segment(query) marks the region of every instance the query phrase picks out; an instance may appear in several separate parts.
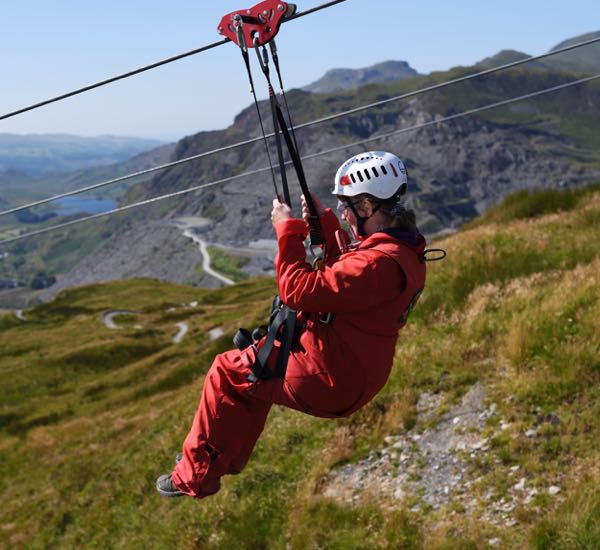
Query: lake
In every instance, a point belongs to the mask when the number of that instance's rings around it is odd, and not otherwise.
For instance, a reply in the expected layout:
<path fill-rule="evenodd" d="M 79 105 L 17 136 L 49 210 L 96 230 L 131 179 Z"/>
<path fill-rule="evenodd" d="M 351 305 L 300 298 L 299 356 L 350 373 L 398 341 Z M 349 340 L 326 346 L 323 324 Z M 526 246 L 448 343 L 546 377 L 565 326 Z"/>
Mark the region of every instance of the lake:
<path fill-rule="evenodd" d="M 78 213 L 95 214 L 105 212 L 113 209 L 118 206 L 116 202 L 110 199 L 100 199 L 88 197 L 82 197 L 72 196 L 60 199 L 56 201 L 57 207 L 54 211 L 57 215 L 66 216 L 72 215 Z"/>

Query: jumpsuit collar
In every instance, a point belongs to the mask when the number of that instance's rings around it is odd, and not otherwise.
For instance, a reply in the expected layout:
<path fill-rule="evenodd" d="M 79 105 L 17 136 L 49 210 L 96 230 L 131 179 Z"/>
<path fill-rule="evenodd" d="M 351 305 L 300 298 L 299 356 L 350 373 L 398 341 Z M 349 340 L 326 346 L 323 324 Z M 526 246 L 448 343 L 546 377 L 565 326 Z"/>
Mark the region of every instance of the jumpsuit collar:
<path fill-rule="evenodd" d="M 425 238 L 418 230 L 412 231 L 399 228 L 384 228 L 361 239 L 359 242 L 358 248 L 369 248 L 375 246 L 381 242 L 399 241 L 403 244 L 411 248 L 416 249 L 424 248 L 425 244 Z"/>

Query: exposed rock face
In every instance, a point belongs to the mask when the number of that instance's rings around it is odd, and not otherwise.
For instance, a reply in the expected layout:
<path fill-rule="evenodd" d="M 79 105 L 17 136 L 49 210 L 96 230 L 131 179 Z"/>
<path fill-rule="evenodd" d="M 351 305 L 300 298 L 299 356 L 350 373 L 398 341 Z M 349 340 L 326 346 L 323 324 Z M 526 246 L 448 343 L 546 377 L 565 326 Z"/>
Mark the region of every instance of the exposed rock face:
<path fill-rule="evenodd" d="M 536 495 L 544 493 L 560 499 L 560 480 L 547 479 L 534 485 L 530 480 L 519 475 L 519 466 L 502 463 L 490 441 L 500 433 L 511 433 L 511 425 L 498 414 L 496 403 L 486 403 L 486 392 L 482 383 L 477 383 L 464 395 L 463 400 L 439 417 L 437 411 L 445 396 L 427 393 L 421 395 L 417 405 L 418 419 L 416 426 L 406 435 L 385 437 L 385 446 L 371 452 L 368 457 L 354 464 L 347 464 L 331 472 L 321 485 L 323 495 L 348 504 L 357 504 L 364 498 L 376 497 L 392 507 L 412 502 L 412 512 L 427 507 L 436 510 L 447 505 L 475 512 L 492 524 L 512 526 L 517 523 L 514 512 L 519 505 L 530 505 Z M 486 485 L 475 464 L 485 460 L 493 462 L 497 471 L 514 481 L 506 493 L 498 494 L 494 488 L 483 489 Z M 523 434 L 514 433 L 514 437 L 536 437 L 537 433 L 534 427 Z M 557 415 L 552 415 L 553 422 L 561 422 Z"/>
<path fill-rule="evenodd" d="M 326 152 L 345 143 L 348 148 L 305 160 L 305 171 L 313 193 L 328 207 L 335 203 L 330 194 L 336 168 L 349 156 L 365 149 L 384 149 L 394 151 L 402 157 L 409 171 L 409 205 L 415 209 L 421 231 L 428 237 L 454 230 L 511 192 L 525 188 L 548 187 L 569 187 L 591 182 L 600 177 L 600 164 L 593 162 L 597 152 L 580 147 L 548 118 L 548 113 L 582 117 L 600 109 L 600 99 L 591 85 L 554 94 L 550 107 L 539 100 L 518 103 L 508 108 L 499 120 L 513 120 L 512 116 L 543 120 L 535 124 L 501 123 L 473 116 L 437 123 L 441 119 L 469 107 L 490 103 L 489 97 L 510 97 L 570 80 L 568 76 L 541 71 L 532 77 L 515 74 L 469 85 L 468 98 L 431 94 L 361 112 L 318 125 L 300 129 L 297 133 L 300 152 L 305 156 Z M 141 275 L 179 282 L 206 283 L 197 274 L 198 252 L 168 224 L 180 216 L 200 216 L 213 220 L 202 235 L 206 242 L 242 247 L 253 241 L 273 238 L 270 214 L 274 192 L 271 174 L 266 170 L 137 210 L 124 218 L 128 222 L 114 228 L 113 236 L 59 283 L 64 286 Z M 158 173 L 151 180 L 134 187 L 124 201 L 131 202 L 239 175 L 268 166 L 262 140 L 215 155 L 207 156 Z M 224 131 L 204 132 L 182 139 L 176 146 L 173 159 L 182 159 L 258 135 L 258 121 L 253 106 L 237 115 L 234 126 Z M 288 94 L 291 108 L 309 119 L 318 117 L 315 113 L 342 111 L 355 104 L 348 94 L 320 96 L 296 90 Z M 298 216 L 300 190 L 295 177 L 289 172 L 293 206 Z M 357 145 L 351 144 L 403 130 L 389 137 Z M 261 105 L 269 132 L 268 103 Z M 179 257 L 181 261 L 164 261 L 163 256 Z M 422 123 L 427 126 L 415 131 L 410 129 Z"/>
<path fill-rule="evenodd" d="M 368 144 L 373 148 L 383 148 L 398 152 L 406 162 L 409 172 L 409 189 L 422 231 L 429 235 L 455 228 L 480 213 L 510 192 L 525 187 L 548 186 L 553 187 L 577 185 L 591 179 L 592 175 L 567 163 L 560 153 L 570 145 L 563 137 L 539 130 L 536 135 L 514 128 L 505 128 L 474 119 L 460 119 L 452 122 L 394 136 L 386 140 Z M 270 209 L 273 192 L 270 173 L 265 172 L 190 195 L 177 214 L 200 214 L 213 218 L 215 222 L 207 232 L 207 241 L 241 245 L 260 238 L 271 238 Z M 335 122 L 332 129 L 311 129 L 298 133 L 301 151 L 326 151 L 334 143 L 358 139 L 436 120 L 418 100 L 412 100 L 399 113 L 383 114 L 366 113 Z M 325 204 L 332 205 L 331 189 L 336 169 L 356 148 L 306 160 L 305 168 L 311 188 Z M 208 176 L 199 168 L 192 168 L 195 177 L 206 179 L 226 177 L 232 166 L 245 166 L 249 170 L 267 165 L 261 143 L 256 143 L 243 159 L 239 151 L 230 151 L 227 164 L 222 164 Z M 168 173 L 154 181 L 160 192 L 179 186 L 179 180 Z M 297 210 L 299 189 L 293 175 L 291 181 L 293 201 Z M 556 160 L 547 150 L 556 151 Z"/>
<path fill-rule="evenodd" d="M 39 297 L 42 301 L 49 300 L 63 289 L 101 281 L 108 281 L 129 278 L 149 277 L 181 283 L 195 283 L 205 287 L 219 287 L 218 282 L 209 277 L 205 277 L 197 268 L 202 262 L 202 257 L 196 245 L 190 240 L 184 237 L 182 231 L 174 226 L 160 222 L 151 222 L 130 227 L 86 258 L 65 277 L 60 278 L 56 284 L 42 293 Z"/>

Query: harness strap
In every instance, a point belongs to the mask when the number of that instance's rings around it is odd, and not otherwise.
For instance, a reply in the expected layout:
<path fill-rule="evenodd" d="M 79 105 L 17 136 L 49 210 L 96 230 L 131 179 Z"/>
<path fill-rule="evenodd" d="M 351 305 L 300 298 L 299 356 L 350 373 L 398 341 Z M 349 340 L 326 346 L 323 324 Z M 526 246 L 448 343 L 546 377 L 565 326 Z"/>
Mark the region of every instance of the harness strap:
<path fill-rule="evenodd" d="M 320 220 L 313 200 L 308 187 L 301 160 L 287 126 L 281 107 L 276 103 L 276 116 L 298 178 L 301 189 L 306 201 L 307 206 L 310 214 L 309 220 L 309 224 L 311 245 L 325 245 L 325 241 Z"/>
<path fill-rule="evenodd" d="M 281 343 L 274 371 L 274 377 L 276 378 L 285 379 L 288 361 L 291 349 L 294 339 L 297 316 L 296 312 L 285 306 L 286 314 L 284 329 L 284 337 Z"/>
<path fill-rule="evenodd" d="M 287 122 L 274 92 L 270 76 L 269 59 L 266 48 L 262 45 L 262 51 L 259 51 L 259 39 L 255 37 L 254 44 L 261 69 L 267 81 L 275 136 L 285 201 L 290 207 L 291 204 L 281 143 L 280 132 L 283 136 L 303 194 L 305 198 L 310 215 L 309 220 L 309 230 L 311 246 L 325 244 L 321 223 L 313 200 L 309 190 L 295 138 L 289 131 Z M 281 82 L 279 67 L 277 61 L 276 66 L 278 76 Z"/>
<path fill-rule="evenodd" d="M 293 344 L 295 332 L 297 311 L 283 305 L 272 319 L 264 342 L 257 354 L 256 361 L 251 367 L 251 373 L 247 376 L 247 380 L 254 383 L 261 379 L 276 378 L 285 378 L 289 355 Z M 254 343 L 249 331 L 241 328 L 234 338 L 234 343 L 238 349 L 245 349 Z M 274 346 L 275 342 L 279 337 L 281 344 L 273 374 L 267 367 L 267 362 Z"/>
<path fill-rule="evenodd" d="M 257 98 L 249 60 L 248 47 L 244 36 L 243 27 L 241 20 L 241 16 L 236 15 L 235 19 L 236 25 L 235 29 L 238 43 L 247 72 L 250 86 L 250 90 L 253 97 L 255 106 L 268 159 L 275 195 L 280 198 L 277 187 L 271 156 L 266 137 L 261 114 Z"/>
<path fill-rule="evenodd" d="M 279 126 L 279 121 L 276 114 L 278 104 L 270 79 L 270 72 L 268 62 L 268 55 L 266 50 L 263 45 L 262 52 L 259 49 L 258 37 L 255 35 L 254 45 L 261 68 L 267 80 L 268 86 L 269 97 L 273 122 L 273 127 L 276 143 L 277 152 L 283 191 L 284 200 L 287 205 L 291 207 L 291 200 L 286 172 Z"/>

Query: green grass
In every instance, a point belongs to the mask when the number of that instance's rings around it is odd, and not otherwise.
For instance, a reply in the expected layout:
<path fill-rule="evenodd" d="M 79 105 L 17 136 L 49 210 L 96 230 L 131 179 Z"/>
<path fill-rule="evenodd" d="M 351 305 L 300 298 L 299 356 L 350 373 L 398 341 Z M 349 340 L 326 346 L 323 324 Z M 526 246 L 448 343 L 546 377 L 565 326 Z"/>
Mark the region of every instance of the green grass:
<path fill-rule="evenodd" d="M 412 318 L 418 322 L 462 306 L 469 295 L 478 286 L 489 284 L 505 284 L 513 279 L 558 269 L 570 269 L 581 263 L 588 263 L 600 253 L 600 244 L 596 238 L 598 215 L 598 208 L 584 208 L 592 197 L 597 197 L 597 185 L 590 188 L 573 191 L 553 191 L 521 192 L 509 197 L 498 207 L 490 211 L 481 221 L 468 225 L 465 229 L 495 225 L 494 230 L 485 232 L 473 239 L 468 232 L 462 234 L 462 238 L 451 240 L 443 270 L 434 270 L 428 280 L 427 288 Z M 573 211 L 576 207 L 578 213 L 569 218 L 569 222 L 559 223 L 552 219 L 534 224 L 530 221 L 544 214 Z M 509 224 L 521 220 L 522 224 Z"/>
<path fill-rule="evenodd" d="M 466 229 L 492 223 L 505 223 L 514 220 L 532 218 L 546 214 L 572 210 L 584 202 L 587 197 L 600 190 L 600 184 L 571 190 L 546 189 L 533 191 L 525 190 L 513 193 L 506 197 L 498 206 L 491 209 L 465 226 Z"/>
<path fill-rule="evenodd" d="M 217 271 L 237 282 L 247 279 L 250 276 L 241 269 L 249 262 L 249 259 L 241 257 L 228 253 L 222 249 L 213 246 L 209 246 L 208 249 L 211 261 L 211 266 Z"/>
<path fill-rule="evenodd" d="M 533 531 L 530 541 L 532 547 L 538 550 L 553 550 L 592 549 L 597 548 L 600 540 L 600 492 L 597 478 L 589 479 L 589 485 L 572 497 L 554 513 L 540 522 Z"/>
<path fill-rule="evenodd" d="M 230 338 L 238 326 L 252 327 L 264 321 L 276 286 L 272 278 L 252 279 L 214 291 L 141 279 L 78 288 L 61 293 L 54 302 L 25 311 L 26 323 L 9 314 L 0 315 L 0 465 L 0 491 L 5 503 L 0 512 L 0 546 L 14 548 L 168 548 L 177 545 L 190 548 L 291 549 L 485 548 L 490 537 L 500 537 L 503 549 L 596 548 L 600 540 L 599 505 L 600 423 L 600 270 L 600 194 L 595 190 L 565 194 L 530 194 L 510 198 L 487 219 L 435 244 L 449 251 L 445 262 L 429 264 L 426 291 L 399 338 L 394 369 L 386 386 L 374 400 L 350 418 L 330 421 L 274 407 L 248 468 L 238 476 L 225 478 L 221 492 L 205 501 L 160 499 L 153 488 L 157 475 L 169 471 L 194 414 L 203 378 L 215 354 L 231 347 Z M 485 384 L 490 397 L 515 427 L 492 439 L 488 458 L 473 466 L 485 485 L 503 493 L 511 482 L 502 469 L 516 464 L 530 481 L 561 479 L 561 500 L 540 493 L 529 507 L 518 510 L 519 525 L 499 530 L 475 514 L 451 515 L 452 508 L 411 513 L 409 501 L 392 509 L 374 495 L 354 507 L 322 497 L 320 487 L 332 467 L 364 458 L 390 434 L 403 434 L 415 425 L 417 399 L 422 391 L 442 392 L 446 397 L 440 411 L 447 411 L 477 380 Z M 139 313 L 115 319 L 122 328 L 110 331 L 100 321 L 103 311 L 125 308 Z M 190 331 L 180 345 L 171 343 L 177 321 L 188 323 Z M 523 427 L 539 422 L 536 441 L 522 436 Z M 226 335 L 209 343 L 206 332 L 220 326 Z M 561 419 L 557 424 L 542 420 L 551 414 Z"/>

